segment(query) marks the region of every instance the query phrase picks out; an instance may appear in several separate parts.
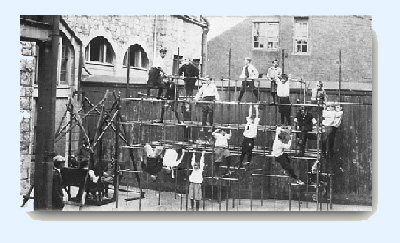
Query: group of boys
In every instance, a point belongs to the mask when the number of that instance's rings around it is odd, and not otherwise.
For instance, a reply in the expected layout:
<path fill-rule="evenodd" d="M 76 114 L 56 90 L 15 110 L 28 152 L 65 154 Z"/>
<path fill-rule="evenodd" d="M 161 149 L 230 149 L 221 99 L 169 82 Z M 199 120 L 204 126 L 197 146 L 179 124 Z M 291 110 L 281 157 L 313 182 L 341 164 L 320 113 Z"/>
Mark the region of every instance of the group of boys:
<path fill-rule="evenodd" d="M 335 108 L 333 103 L 327 103 L 327 96 L 326 92 L 323 88 L 323 83 L 319 81 L 316 88 L 312 89 L 311 104 L 318 104 L 313 109 L 325 129 L 322 139 L 322 151 L 323 156 L 333 156 L 333 147 L 336 130 L 340 123 L 343 112 L 338 104 Z M 282 125 L 291 125 L 290 81 L 288 75 L 284 74 L 279 66 L 279 62 L 275 59 L 272 64 L 267 73 L 267 78 L 271 83 L 271 92 L 272 104 L 278 105 Z M 165 57 L 167 52 L 166 48 L 161 48 L 159 56 L 149 73 L 148 87 L 158 88 L 158 93 L 157 98 L 161 98 L 164 87 L 167 90 L 164 97 L 174 113 L 179 124 L 184 124 L 177 111 L 178 103 L 176 102 L 177 94 L 177 88 L 172 78 L 163 83 L 163 79 L 167 77 L 166 72 Z M 202 131 L 207 125 L 207 119 L 209 127 L 213 128 L 214 109 L 211 102 L 220 100 L 217 88 L 210 78 L 201 79 L 202 85 L 194 97 L 194 101 L 201 101 L 202 111 Z M 294 120 L 296 127 L 300 130 L 299 139 L 299 152 L 296 156 L 304 156 L 306 141 L 314 138 L 311 132 L 317 121 L 310 110 L 311 106 L 301 106 Z M 246 119 L 245 129 L 243 134 L 242 151 L 239 163 L 239 167 L 246 167 L 243 163 L 245 155 L 250 162 L 252 158 L 252 150 L 254 146 L 254 140 L 257 134 L 257 127 L 259 122 L 258 111 L 258 105 L 255 105 L 256 111 L 256 117 L 252 116 L 252 106 L 250 106 L 249 115 Z M 255 86 L 255 80 L 259 78 L 260 74 L 252 63 L 252 59 L 246 56 L 240 77 L 242 81 L 241 87 L 238 98 L 240 103 L 246 91 L 251 91 L 257 99 L 257 103 L 260 103 L 259 91 Z M 179 69 L 179 75 L 183 77 L 185 82 L 186 98 L 193 97 L 193 90 L 198 79 L 199 75 L 199 69 L 191 62 L 189 58 L 185 58 L 184 63 Z M 218 166 L 224 157 L 227 160 L 228 169 L 230 165 L 230 156 L 227 141 L 230 137 L 232 133 L 227 133 L 219 129 L 215 130 L 209 129 L 215 139 L 216 155 L 216 163 Z M 165 109 L 162 105 L 161 115 L 161 119 L 155 122 L 163 123 Z M 188 108 L 183 110 L 188 112 Z M 157 71 L 158 75 L 153 74 Z M 284 129 L 278 131 L 284 131 Z"/>

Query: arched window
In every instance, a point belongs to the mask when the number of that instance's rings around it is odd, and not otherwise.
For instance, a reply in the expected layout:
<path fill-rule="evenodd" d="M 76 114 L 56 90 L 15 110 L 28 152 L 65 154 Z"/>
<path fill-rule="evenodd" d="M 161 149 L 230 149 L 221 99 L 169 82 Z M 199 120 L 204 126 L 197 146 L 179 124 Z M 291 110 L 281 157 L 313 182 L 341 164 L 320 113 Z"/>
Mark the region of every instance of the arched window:
<path fill-rule="evenodd" d="M 147 56 L 147 54 L 141 46 L 137 44 L 130 46 L 130 65 L 131 67 L 142 68 L 147 69 L 149 64 L 149 60 Z M 123 64 L 126 66 L 127 64 L 127 51 L 124 56 Z"/>
<path fill-rule="evenodd" d="M 91 61 L 104 63 L 113 64 L 114 54 L 113 48 L 106 38 L 102 37 L 103 36 L 98 36 L 91 40 L 85 50 L 85 57 L 86 61 Z"/>

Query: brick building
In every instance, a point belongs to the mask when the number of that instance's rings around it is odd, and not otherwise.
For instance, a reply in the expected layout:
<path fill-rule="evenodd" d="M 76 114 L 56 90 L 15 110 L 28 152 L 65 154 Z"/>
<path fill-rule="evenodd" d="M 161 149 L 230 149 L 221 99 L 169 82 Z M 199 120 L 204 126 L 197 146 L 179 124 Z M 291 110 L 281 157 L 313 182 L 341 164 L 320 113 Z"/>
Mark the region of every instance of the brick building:
<path fill-rule="evenodd" d="M 231 79 L 237 79 L 240 75 L 244 57 L 249 56 L 253 58 L 253 63 L 261 74 L 266 74 L 274 59 L 278 59 L 287 74 L 310 81 L 310 89 L 316 86 L 312 83 L 319 80 L 324 81 L 327 89 L 338 90 L 339 70 L 339 50 L 341 50 L 341 80 L 342 89 L 372 91 L 372 39 L 371 16 L 254 16 L 247 18 L 242 22 L 210 40 L 207 45 L 208 53 L 208 74 L 216 78 L 227 77 L 229 72 L 229 49 L 231 49 Z M 265 83 L 265 87 L 269 87 L 269 83 Z"/>

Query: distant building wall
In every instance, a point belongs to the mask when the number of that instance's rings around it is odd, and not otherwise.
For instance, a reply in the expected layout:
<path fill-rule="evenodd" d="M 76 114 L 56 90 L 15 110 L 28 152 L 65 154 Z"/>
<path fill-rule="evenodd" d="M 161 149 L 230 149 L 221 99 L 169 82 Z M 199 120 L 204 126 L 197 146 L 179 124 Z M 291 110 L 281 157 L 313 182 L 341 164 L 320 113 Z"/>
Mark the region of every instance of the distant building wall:
<path fill-rule="evenodd" d="M 207 66 L 209 75 L 218 79 L 222 76 L 228 77 L 229 48 L 232 48 L 231 67 L 231 79 L 237 79 L 240 74 L 244 57 L 249 56 L 253 58 L 253 63 L 261 74 L 266 74 L 274 59 L 278 59 L 282 66 L 282 50 L 284 50 L 284 71 L 294 77 L 303 78 L 307 81 L 315 81 L 320 80 L 325 81 L 327 89 L 337 89 L 339 77 L 339 48 L 341 52 L 342 71 L 341 75 L 342 83 L 344 89 L 372 90 L 372 36 L 371 21 L 369 17 L 361 16 L 308 16 L 308 33 L 309 53 L 303 55 L 294 53 L 294 32 L 295 16 L 270 16 L 268 17 L 254 17 L 248 18 L 208 42 L 208 59 Z M 279 48 L 275 50 L 258 50 L 253 48 L 252 31 L 254 21 L 275 21 L 279 23 Z M 316 86 L 312 83 L 310 88 Z"/>

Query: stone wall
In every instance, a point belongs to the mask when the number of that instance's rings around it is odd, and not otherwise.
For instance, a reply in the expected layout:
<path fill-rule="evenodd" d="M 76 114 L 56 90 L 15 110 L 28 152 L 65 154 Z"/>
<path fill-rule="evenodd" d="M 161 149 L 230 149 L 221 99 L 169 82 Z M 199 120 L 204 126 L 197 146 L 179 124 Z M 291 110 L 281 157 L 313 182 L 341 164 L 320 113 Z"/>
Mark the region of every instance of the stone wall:
<path fill-rule="evenodd" d="M 27 42 L 21 42 L 21 52 L 22 56 L 20 62 L 20 111 L 21 115 L 20 126 L 20 193 L 25 193 L 29 190 L 31 174 L 33 170 L 32 157 L 33 127 L 32 113 L 33 107 L 33 86 L 35 75 L 36 59 L 35 61 L 36 51 L 36 47 L 35 43 Z"/>
<path fill-rule="evenodd" d="M 166 57 L 167 61 L 167 73 L 172 73 L 172 66 L 174 55 L 178 55 L 178 47 L 180 56 L 187 56 L 194 59 L 201 59 L 201 49 L 202 27 L 185 21 L 173 16 L 77 16 L 73 16 L 63 16 L 63 18 L 75 33 L 82 41 L 83 45 L 83 49 L 89 44 L 92 39 L 98 36 L 103 36 L 109 41 L 115 53 L 114 63 L 112 67 L 92 67 L 88 63 L 89 70 L 95 75 L 109 75 L 119 77 L 126 77 L 126 69 L 123 65 L 124 56 L 129 46 L 137 44 L 141 46 L 147 54 L 150 68 L 154 60 L 154 31 L 156 25 L 156 55 L 158 55 L 160 47 L 167 47 L 169 50 Z M 134 70 L 133 80 L 137 83 L 145 83 L 147 80 L 147 70 Z"/>

